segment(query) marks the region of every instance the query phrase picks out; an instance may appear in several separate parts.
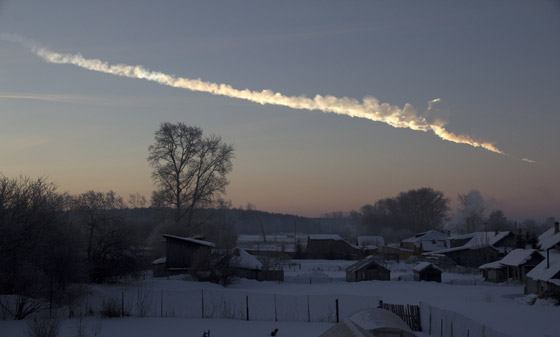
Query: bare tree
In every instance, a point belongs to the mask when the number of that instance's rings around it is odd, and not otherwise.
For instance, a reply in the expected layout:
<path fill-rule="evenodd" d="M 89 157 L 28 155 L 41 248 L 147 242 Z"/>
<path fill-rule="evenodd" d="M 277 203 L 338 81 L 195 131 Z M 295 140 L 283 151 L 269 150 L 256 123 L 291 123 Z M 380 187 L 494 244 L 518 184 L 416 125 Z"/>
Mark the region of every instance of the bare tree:
<path fill-rule="evenodd" d="M 145 197 L 139 193 L 130 193 L 127 202 L 129 207 L 132 208 L 143 208 L 145 207 L 147 202 Z"/>
<path fill-rule="evenodd" d="M 223 142 L 220 136 L 212 135 L 204 137 L 201 128 L 186 125 L 180 122 L 174 124 L 167 122 L 161 124 L 159 129 L 155 133 L 155 142 L 149 148 L 148 162 L 153 168 L 152 177 L 157 188 L 154 194 L 154 200 L 158 206 L 170 206 L 175 208 L 174 222 L 185 221 L 188 228 L 192 225 L 194 211 L 199 207 L 209 204 L 224 192 L 228 182 L 225 176 L 232 170 L 233 146 Z"/>

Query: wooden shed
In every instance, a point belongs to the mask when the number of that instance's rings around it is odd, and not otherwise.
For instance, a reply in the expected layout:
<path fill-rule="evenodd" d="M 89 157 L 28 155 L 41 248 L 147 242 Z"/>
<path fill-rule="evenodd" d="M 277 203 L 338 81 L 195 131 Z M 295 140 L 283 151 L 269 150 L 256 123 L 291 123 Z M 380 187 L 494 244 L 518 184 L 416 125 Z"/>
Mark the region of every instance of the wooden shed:
<path fill-rule="evenodd" d="M 390 270 L 379 264 L 373 260 L 373 256 L 368 257 L 349 266 L 346 270 L 346 282 L 354 282 L 374 280 L 390 280 Z"/>
<path fill-rule="evenodd" d="M 507 280 L 506 273 L 506 267 L 501 264 L 500 261 L 496 261 L 487 263 L 480 266 L 479 268 L 482 272 L 485 281 L 490 282 L 498 283 L 503 282 Z"/>
<path fill-rule="evenodd" d="M 212 249 L 215 248 L 215 244 L 211 242 L 201 240 L 193 238 L 176 236 L 167 234 L 162 235 L 166 241 L 166 249 L 165 270 L 168 275 L 186 273 L 192 264 L 192 260 L 194 255 L 199 252 L 210 254 Z"/>
<path fill-rule="evenodd" d="M 441 282 L 441 278 L 442 270 L 431 263 L 427 262 L 421 262 L 413 268 L 414 277 L 415 281 L 426 281 Z"/>

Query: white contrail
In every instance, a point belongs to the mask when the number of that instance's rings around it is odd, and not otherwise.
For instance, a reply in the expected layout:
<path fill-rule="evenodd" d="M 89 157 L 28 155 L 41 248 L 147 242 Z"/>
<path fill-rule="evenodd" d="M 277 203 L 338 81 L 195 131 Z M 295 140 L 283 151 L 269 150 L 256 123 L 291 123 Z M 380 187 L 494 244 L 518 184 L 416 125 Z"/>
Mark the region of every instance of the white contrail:
<path fill-rule="evenodd" d="M 254 91 L 248 89 L 240 90 L 225 84 L 212 83 L 196 79 L 183 78 L 149 70 L 141 66 L 133 66 L 122 64 L 113 65 L 97 59 L 86 59 L 80 54 L 67 54 L 59 53 L 25 43 L 30 46 L 33 52 L 47 62 L 61 64 L 72 64 L 90 70 L 126 77 L 150 80 L 168 86 L 246 100 L 262 104 L 271 104 L 285 106 L 296 109 L 316 110 L 343 115 L 368 119 L 373 121 L 385 123 L 396 128 L 407 128 L 419 131 L 431 131 L 442 139 L 453 142 L 483 148 L 489 151 L 501 154 L 506 154 L 490 142 L 479 141 L 468 135 L 457 135 L 445 129 L 445 123 L 440 120 L 429 122 L 427 118 L 419 114 L 411 104 L 405 104 L 403 108 L 385 103 L 381 103 L 375 97 L 367 96 L 361 101 L 346 97 L 339 98 L 329 95 L 325 96 L 317 95 L 313 98 L 302 96 L 288 96 L 270 90 Z M 440 101 L 437 99 L 430 102 L 430 105 Z"/>

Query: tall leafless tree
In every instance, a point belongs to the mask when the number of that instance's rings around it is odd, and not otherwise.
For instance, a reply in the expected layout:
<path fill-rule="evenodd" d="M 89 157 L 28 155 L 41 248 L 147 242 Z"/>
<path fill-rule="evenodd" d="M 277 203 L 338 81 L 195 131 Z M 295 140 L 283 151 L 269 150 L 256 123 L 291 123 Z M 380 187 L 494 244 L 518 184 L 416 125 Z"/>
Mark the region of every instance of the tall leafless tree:
<path fill-rule="evenodd" d="M 189 228 L 192 224 L 194 211 L 199 207 L 208 205 L 224 192 L 228 182 L 226 176 L 232 169 L 232 161 L 234 154 L 233 146 L 223 142 L 221 137 L 215 135 L 203 136 L 202 128 L 190 126 L 180 122 L 176 123 L 165 122 L 161 124 L 159 129 L 155 133 L 155 141 L 149 148 L 148 162 L 153 168 L 152 177 L 157 188 L 152 197 L 152 204 L 160 206 L 172 206 L 175 210 L 174 219 L 176 223 L 184 221 Z"/>

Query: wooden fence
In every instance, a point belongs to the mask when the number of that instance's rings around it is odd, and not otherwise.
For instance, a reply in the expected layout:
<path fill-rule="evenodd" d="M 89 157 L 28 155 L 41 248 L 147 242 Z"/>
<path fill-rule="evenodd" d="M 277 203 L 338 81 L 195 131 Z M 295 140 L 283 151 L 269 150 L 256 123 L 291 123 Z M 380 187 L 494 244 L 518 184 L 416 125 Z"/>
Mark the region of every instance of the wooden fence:
<path fill-rule="evenodd" d="M 379 301 L 379 307 L 392 312 L 397 315 L 414 331 L 422 331 L 421 325 L 420 314 L 420 309 L 418 305 L 414 305 L 406 304 L 408 305 L 395 304 L 383 303 L 383 301 Z"/>

